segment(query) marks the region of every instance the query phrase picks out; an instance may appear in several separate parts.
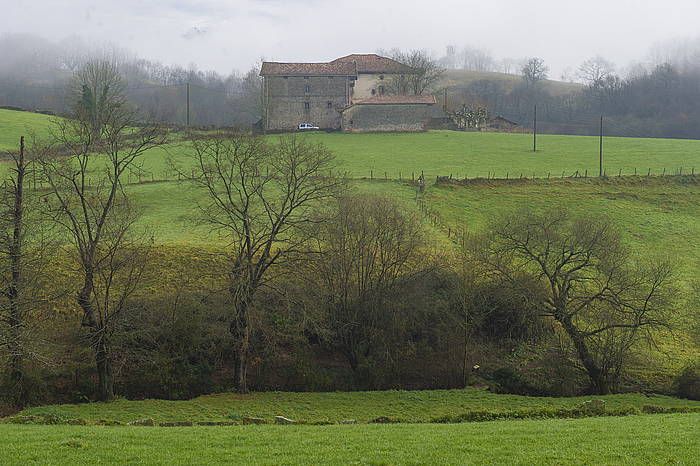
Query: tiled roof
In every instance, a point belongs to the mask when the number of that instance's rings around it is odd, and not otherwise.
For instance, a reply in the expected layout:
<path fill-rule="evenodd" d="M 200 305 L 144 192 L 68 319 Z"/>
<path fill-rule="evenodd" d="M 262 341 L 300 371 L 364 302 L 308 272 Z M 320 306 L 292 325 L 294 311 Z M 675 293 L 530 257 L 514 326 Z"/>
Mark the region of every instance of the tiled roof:
<path fill-rule="evenodd" d="M 412 69 L 409 67 L 392 59 L 380 56 L 376 54 L 352 54 L 336 59 L 330 63 L 356 63 L 358 73 L 411 73 Z"/>
<path fill-rule="evenodd" d="M 269 62 L 263 62 L 260 74 L 262 76 L 268 75 L 293 76 L 327 76 L 331 75 L 348 76 L 354 76 L 357 74 L 354 62 L 308 63 L 291 63 Z"/>
<path fill-rule="evenodd" d="M 436 102 L 434 95 L 375 95 L 373 97 L 353 102 L 353 104 L 359 105 L 370 104 L 435 104 Z"/>

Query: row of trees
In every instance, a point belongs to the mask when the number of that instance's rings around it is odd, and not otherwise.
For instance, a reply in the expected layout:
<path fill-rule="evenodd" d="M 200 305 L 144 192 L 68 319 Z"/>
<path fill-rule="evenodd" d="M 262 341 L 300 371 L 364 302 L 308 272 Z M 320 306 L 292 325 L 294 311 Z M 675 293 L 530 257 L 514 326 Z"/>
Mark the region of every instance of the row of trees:
<path fill-rule="evenodd" d="M 690 67 L 678 67 L 669 63 L 658 65 L 651 69 L 639 68 L 625 79 L 615 73 L 613 65 L 602 57 L 594 57 L 584 62 L 579 69 L 580 77 L 586 84 L 577 89 L 562 93 L 554 93 L 551 84 L 547 82 L 549 68 L 541 58 L 532 58 L 526 61 L 521 70 L 522 81 L 514 85 L 487 79 L 478 80 L 460 88 L 448 88 L 448 108 L 453 111 L 464 104 L 470 107 L 484 106 L 491 115 L 501 115 L 526 127 L 533 127 L 533 107 L 538 106 L 538 127 L 540 131 L 554 133 L 594 135 L 599 133 L 598 120 L 602 114 L 615 124 L 605 128 L 606 134 L 614 136 L 643 137 L 696 138 L 700 130 L 700 115 L 693 103 L 700 98 L 697 84 L 700 79 L 700 70 Z"/>
<path fill-rule="evenodd" d="M 185 124 L 189 97 L 189 120 L 193 125 L 248 126 L 260 118 L 260 80 L 257 66 L 243 73 L 234 70 L 226 76 L 212 71 L 203 71 L 192 65 L 186 68 L 178 65 L 169 66 L 156 61 L 143 59 L 126 50 L 110 45 L 99 47 L 92 46 L 75 37 L 55 43 L 28 34 L 9 34 L 0 36 L 0 104 L 28 109 L 66 114 L 72 110 L 72 95 L 68 88 L 74 74 L 90 61 L 99 60 L 110 61 L 117 66 L 125 82 L 125 92 L 130 102 L 137 107 L 149 121 L 180 125 Z"/>
<path fill-rule="evenodd" d="M 55 122 L 53 143 L 14 154 L 13 171 L 3 189 L 0 342 L 14 404 L 21 406 L 36 399 L 36 384 L 27 383 L 31 369 L 46 359 L 59 368 L 66 360 L 85 361 L 85 350 L 91 353 L 96 399 L 109 400 L 115 396 L 115 382 L 135 396 L 187 396 L 212 390 L 218 377 L 245 394 L 249 389 L 249 370 L 257 367 L 255 387 L 290 388 L 287 382 L 259 372 L 289 359 L 318 367 L 330 359 L 350 369 L 350 385 L 334 379 L 321 384 L 325 389 L 412 386 L 463 386 L 470 378 L 470 362 L 485 355 L 483 347 L 551 345 L 559 338 L 565 339 L 558 355 L 574 362 L 587 375 L 591 392 L 606 393 L 617 385 L 632 349 L 669 321 L 671 269 L 664 261 L 638 265 L 609 221 L 573 218 L 561 211 L 509 215 L 493 223 L 486 234 L 465 239 L 458 253 L 437 253 L 419 219 L 395 202 L 381 197 L 352 193 L 326 147 L 288 136 L 275 143 L 243 132 L 191 137 L 192 152 L 171 162 L 200 191 L 199 218 L 222 240 L 223 250 L 196 249 L 211 280 L 199 280 L 193 271 L 169 279 L 152 237 L 137 224 L 139 209 L 124 186 L 124 175 L 137 170 L 147 151 L 165 142 L 167 136 L 157 125 L 136 129 L 139 117 L 126 100 L 117 67 L 108 62 L 88 63 L 74 76 L 72 118 Z M 35 171 L 46 180 L 49 190 L 27 190 L 27 173 Z M 445 364 L 459 367 L 460 377 L 449 379 Z M 160 279 L 172 284 L 154 294 L 153 288 Z M 143 388 L 159 373 L 157 387 Z M 309 389 L 319 385 L 301 382 L 295 388 Z M 189 279 L 199 284 L 183 292 Z M 460 353 L 457 360 L 443 357 Z"/>

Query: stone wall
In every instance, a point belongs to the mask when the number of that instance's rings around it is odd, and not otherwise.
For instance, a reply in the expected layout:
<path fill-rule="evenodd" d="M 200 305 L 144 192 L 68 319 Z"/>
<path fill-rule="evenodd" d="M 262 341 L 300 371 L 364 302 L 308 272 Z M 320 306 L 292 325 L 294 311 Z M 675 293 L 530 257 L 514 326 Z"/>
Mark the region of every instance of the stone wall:
<path fill-rule="evenodd" d="M 344 76 L 311 76 L 307 77 L 299 76 L 264 76 L 263 97 L 265 110 L 264 117 L 264 128 L 270 130 L 295 130 L 300 123 L 309 123 L 324 129 L 340 129 L 340 110 L 348 104 L 349 98 L 351 78 Z"/>
<path fill-rule="evenodd" d="M 381 94 L 381 87 L 384 87 L 385 92 L 387 92 L 387 81 L 393 75 L 362 73 L 358 75 L 357 81 L 354 86 L 352 94 L 352 100 L 355 101 L 370 98 L 375 95 Z M 371 93 L 374 89 L 375 93 Z"/>
<path fill-rule="evenodd" d="M 343 111 L 341 125 L 343 131 L 354 132 L 380 132 L 403 131 L 409 132 L 424 131 L 431 117 L 431 105 L 425 104 L 361 104 L 352 106 Z"/>

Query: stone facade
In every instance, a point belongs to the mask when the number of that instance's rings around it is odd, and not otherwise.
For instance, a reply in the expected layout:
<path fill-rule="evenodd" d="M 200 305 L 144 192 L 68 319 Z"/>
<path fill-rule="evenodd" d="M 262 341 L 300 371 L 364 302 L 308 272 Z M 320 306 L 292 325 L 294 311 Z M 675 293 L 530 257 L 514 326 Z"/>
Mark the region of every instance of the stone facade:
<path fill-rule="evenodd" d="M 265 111 L 263 116 L 265 128 L 275 130 L 293 130 L 303 123 L 309 123 L 324 129 L 340 129 L 340 113 L 348 104 L 350 100 L 350 91 L 355 78 L 344 76 L 269 76 L 264 78 L 263 87 L 263 98 Z"/>
<path fill-rule="evenodd" d="M 412 69 L 391 59 L 373 54 L 352 54 L 327 63 L 294 63 L 264 62 L 260 73 L 263 78 L 262 94 L 263 108 L 262 129 L 277 131 L 295 130 L 302 123 L 312 124 L 323 129 L 342 129 L 348 131 L 422 131 L 430 119 L 429 107 L 435 103 L 433 96 L 385 96 L 385 80 L 393 75 L 413 73 Z"/>
<path fill-rule="evenodd" d="M 341 123 L 343 131 L 352 132 L 413 132 L 426 130 L 428 124 L 431 118 L 429 105 L 418 103 L 398 103 L 394 104 L 356 104 L 343 111 Z"/>

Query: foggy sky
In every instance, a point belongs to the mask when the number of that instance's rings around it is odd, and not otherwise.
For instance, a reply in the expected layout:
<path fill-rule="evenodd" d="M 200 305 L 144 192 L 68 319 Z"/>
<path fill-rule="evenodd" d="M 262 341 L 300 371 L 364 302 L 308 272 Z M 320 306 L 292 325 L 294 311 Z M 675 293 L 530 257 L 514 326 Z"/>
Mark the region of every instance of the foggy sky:
<path fill-rule="evenodd" d="M 428 49 L 441 56 L 447 44 L 487 48 L 496 58 L 542 56 L 552 69 L 551 77 L 558 77 L 566 67 L 576 68 L 585 58 L 601 55 L 621 65 L 644 58 L 650 46 L 656 42 L 673 38 L 698 36 L 699 0 L 596 0 L 582 1 L 560 0 L 422 0 L 109 0 L 36 0 L 32 2 L 14 2 L 3 0 L 0 33 L 33 33 L 54 41 L 77 34 L 91 43 L 108 41 L 134 51 L 142 57 L 185 66 L 195 62 L 200 69 L 213 69 L 226 74 L 234 69 L 245 70 L 262 57 L 279 61 L 326 61 L 351 53 L 365 53 L 394 47 Z"/>

